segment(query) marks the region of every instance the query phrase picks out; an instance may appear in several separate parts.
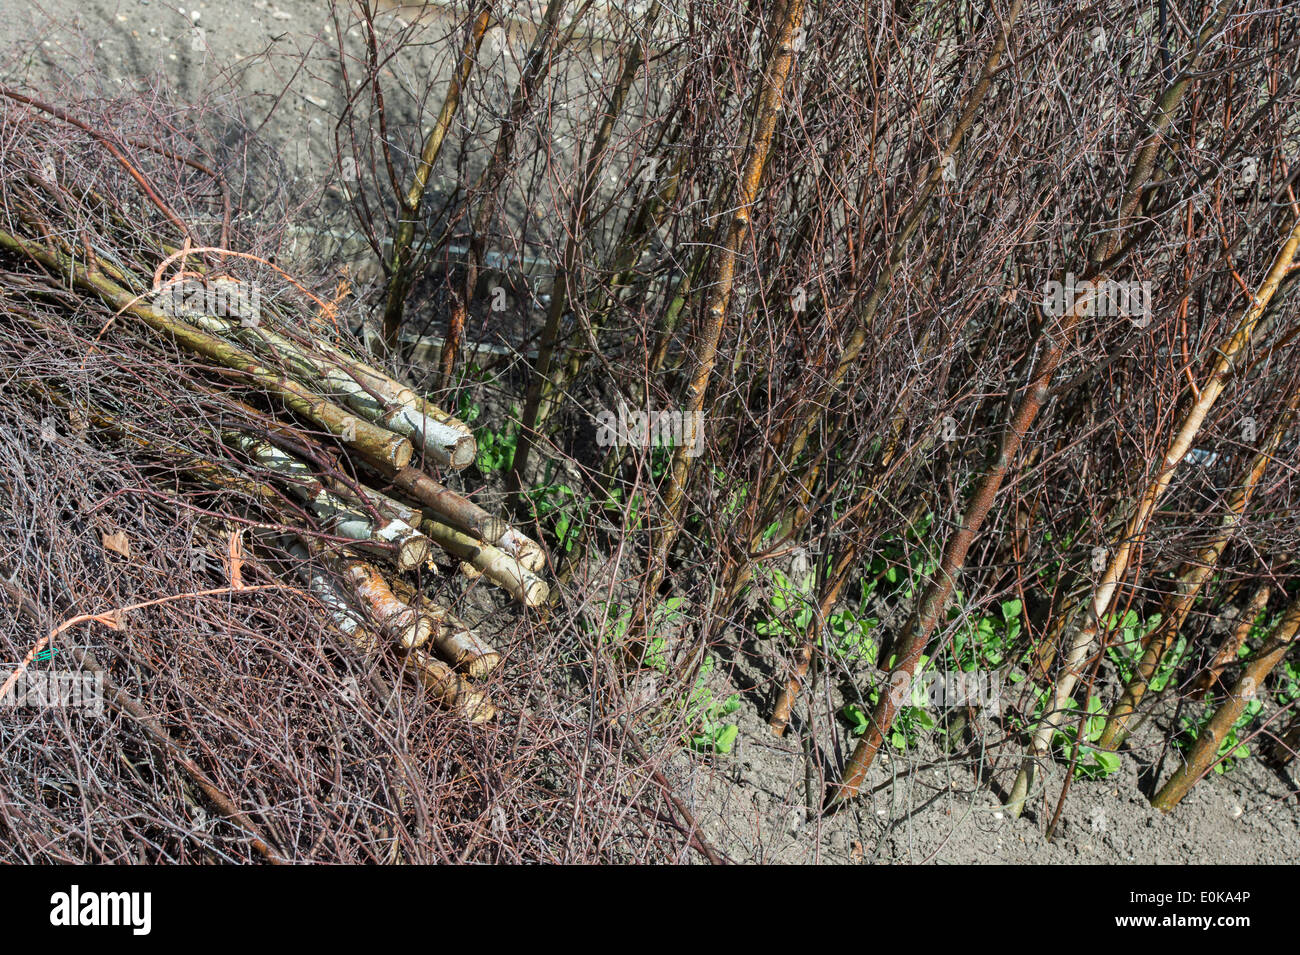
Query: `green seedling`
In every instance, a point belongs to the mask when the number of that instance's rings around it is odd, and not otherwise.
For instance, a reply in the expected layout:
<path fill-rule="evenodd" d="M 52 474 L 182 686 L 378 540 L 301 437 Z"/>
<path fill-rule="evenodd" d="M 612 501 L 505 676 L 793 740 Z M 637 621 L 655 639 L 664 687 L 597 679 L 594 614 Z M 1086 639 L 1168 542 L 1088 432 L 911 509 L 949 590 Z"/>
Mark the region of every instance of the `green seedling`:
<path fill-rule="evenodd" d="M 682 741 L 689 749 L 700 754 L 727 755 L 732 752 L 739 731 L 738 725 L 724 719 L 741 707 L 740 695 L 733 693 L 719 700 L 707 682 L 716 665 L 713 656 L 705 656 L 685 704 L 685 725 L 689 728 Z M 614 644 L 621 643 L 626 636 L 632 617 L 632 608 L 610 602 L 606 606 L 604 637 Z M 658 631 L 678 625 L 685 616 L 682 597 L 674 597 L 666 600 L 656 607 L 653 616 L 652 631 Z M 645 665 L 663 674 L 668 674 L 670 669 L 668 656 L 669 644 L 667 638 L 656 635 L 650 639 L 644 659 Z"/>
<path fill-rule="evenodd" d="M 757 633 L 764 636 L 781 636 L 790 641 L 791 645 L 796 645 L 812 620 L 814 611 L 810 595 L 781 571 L 772 566 L 763 570 L 771 589 L 768 615 L 757 623 L 755 628 Z"/>
<path fill-rule="evenodd" d="M 849 609 L 829 615 L 827 622 L 833 641 L 831 652 L 839 659 L 849 663 L 862 662 L 874 666 L 878 652 L 878 643 L 870 635 L 873 630 L 879 626 L 879 619 Z"/>
<path fill-rule="evenodd" d="M 904 705 L 899 708 L 889 732 L 888 742 L 895 750 L 904 751 L 916 747 L 925 733 L 935 730 L 937 723 L 925 705 Z M 840 712 L 849 723 L 852 735 L 861 736 L 870 725 L 866 709 L 856 703 L 847 703 Z M 891 687 L 888 683 L 869 678 L 865 701 L 873 709 L 879 701 L 881 693 L 889 691 Z M 915 677 L 921 676 L 930 660 L 929 656 L 921 655 Z M 895 663 L 895 658 L 891 657 L 889 663 L 891 669 Z"/>
<path fill-rule="evenodd" d="M 997 614 L 981 617 L 972 625 L 968 624 L 958 630 L 952 639 L 951 652 L 956 666 L 964 672 L 998 669 L 1007 659 L 1021 634 L 1022 625 L 1021 618 L 1023 604 L 1018 598 L 1000 602 Z M 949 612 L 950 620 L 962 616 L 962 595 L 958 592 L 957 597 L 958 605 Z"/>
<path fill-rule="evenodd" d="M 571 551 L 579 536 L 582 509 L 593 501 L 590 497 L 580 498 L 576 491 L 565 483 L 554 484 L 547 482 L 527 493 L 540 522 L 550 519 L 550 524 L 555 536 L 557 547 L 566 554 Z"/>
<path fill-rule="evenodd" d="M 486 428 L 476 430 L 475 436 L 478 448 L 475 464 L 482 472 L 510 470 L 518 443 L 518 429 L 514 424 L 500 430 Z M 472 425 L 482 414 L 482 407 L 467 394 L 462 393 L 457 410 L 457 416 L 467 424 Z M 511 405 L 511 415 L 517 419 L 520 413 L 518 405 Z"/>
<path fill-rule="evenodd" d="M 1143 620 L 1135 610 L 1130 609 L 1121 616 L 1115 613 L 1108 614 L 1105 619 L 1107 630 L 1115 635 L 1107 649 L 1107 655 L 1116 668 L 1121 681 L 1126 685 L 1131 681 L 1144 652 L 1143 641 L 1160 623 L 1162 615 L 1157 613 Z M 1187 641 L 1181 636 L 1175 646 L 1165 654 L 1148 684 L 1148 689 L 1154 692 L 1162 691 L 1187 654 Z"/>
<path fill-rule="evenodd" d="M 726 722 L 725 718 L 740 708 L 741 703 L 739 695 L 734 693 L 719 701 L 704 683 L 704 678 L 713 668 L 713 658 L 706 656 L 689 701 L 688 724 L 699 728 L 689 736 L 688 745 L 693 751 L 706 754 L 727 755 L 731 753 L 738 734 L 738 724 Z"/>
<path fill-rule="evenodd" d="M 1060 727 L 1053 735 L 1053 743 L 1062 748 L 1065 760 L 1075 760 L 1075 778 L 1104 779 L 1121 769 L 1120 757 L 1116 753 L 1097 749 L 1093 744 L 1101 737 L 1106 721 L 1106 711 L 1098 697 L 1094 696 L 1089 698 L 1087 706 L 1087 716 L 1083 719 L 1081 727 L 1077 708 L 1067 713 Z M 1041 696 L 1044 703 L 1047 694 L 1045 690 Z"/>

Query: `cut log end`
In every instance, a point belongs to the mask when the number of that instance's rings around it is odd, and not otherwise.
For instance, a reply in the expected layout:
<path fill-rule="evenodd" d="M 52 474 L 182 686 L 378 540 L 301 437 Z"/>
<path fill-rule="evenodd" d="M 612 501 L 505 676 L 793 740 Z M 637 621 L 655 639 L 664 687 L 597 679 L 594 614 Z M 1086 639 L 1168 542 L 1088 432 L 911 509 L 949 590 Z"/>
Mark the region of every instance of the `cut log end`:
<path fill-rule="evenodd" d="M 443 705 L 459 713 L 472 723 L 488 722 L 496 716 L 496 708 L 484 691 L 474 688 L 448 665 L 422 650 L 416 649 L 409 652 L 407 656 L 416 677 L 429 693 Z"/>
<path fill-rule="evenodd" d="M 521 602 L 532 609 L 544 604 L 550 596 L 549 586 L 539 578 L 529 574 L 524 578 L 521 590 Z"/>
<path fill-rule="evenodd" d="M 540 573 L 546 567 L 546 558 L 541 546 L 514 528 L 507 526 L 495 543 L 496 547 L 515 559 L 527 570 L 533 573 Z"/>
<path fill-rule="evenodd" d="M 488 722 L 495 718 L 497 711 L 485 692 L 478 690 L 472 690 L 464 694 L 456 709 L 462 713 L 469 722 L 476 724 Z"/>
<path fill-rule="evenodd" d="M 434 649 L 444 661 L 476 678 L 485 676 L 498 665 L 502 657 L 494 648 L 484 642 L 471 630 L 449 613 L 444 613 L 443 623 L 434 639 Z"/>
<path fill-rule="evenodd" d="M 456 470 L 462 469 L 473 463 L 477 455 L 477 441 L 472 435 L 466 435 L 447 448 L 448 466 Z"/>
<path fill-rule="evenodd" d="M 426 615 L 417 613 L 407 632 L 410 648 L 419 648 L 425 646 L 431 638 L 436 628 L 436 623 Z"/>
<path fill-rule="evenodd" d="M 413 457 L 414 449 L 410 442 L 405 440 L 391 442 L 388 451 L 387 460 L 395 469 L 400 469 L 409 465 Z"/>
<path fill-rule="evenodd" d="M 501 654 L 495 651 L 490 651 L 462 661 L 462 666 L 465 672 L 472 678 L 480 679 L 490 674 L 500 663 L 502 659 Z"/>
<path fill-rule="evenodd" d="M 426 538 L 410 538 L 400 543 L 395 560 L 396 569 L 400 573 L 407 573 L 423 566 L 432 559 L 432 549 Z"/>
<path fill-rule="evenodd" d="M 415 406 L 404 404 L 388 419 L 390 425 L 406 434 L 440 465 L 454 469 L 464 468 L 473 462 L 477 454 L 477 443 L 470 428 L 459 420 L 411 396 L 415 402 Z"/>

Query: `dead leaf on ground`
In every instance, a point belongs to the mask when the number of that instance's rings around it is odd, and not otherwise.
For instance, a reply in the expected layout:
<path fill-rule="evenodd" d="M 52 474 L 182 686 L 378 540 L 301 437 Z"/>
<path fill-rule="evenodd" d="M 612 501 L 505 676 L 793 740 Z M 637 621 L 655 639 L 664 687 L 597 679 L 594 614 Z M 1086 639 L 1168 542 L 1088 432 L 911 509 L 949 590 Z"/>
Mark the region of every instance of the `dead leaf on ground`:
<path fill-rule="evenodd" d="M 127 559 L 131 558 L 130 542 L 126 533 L 122 531 L 102 534 L 102 544 L 105 549 L 114 552 Z"/>

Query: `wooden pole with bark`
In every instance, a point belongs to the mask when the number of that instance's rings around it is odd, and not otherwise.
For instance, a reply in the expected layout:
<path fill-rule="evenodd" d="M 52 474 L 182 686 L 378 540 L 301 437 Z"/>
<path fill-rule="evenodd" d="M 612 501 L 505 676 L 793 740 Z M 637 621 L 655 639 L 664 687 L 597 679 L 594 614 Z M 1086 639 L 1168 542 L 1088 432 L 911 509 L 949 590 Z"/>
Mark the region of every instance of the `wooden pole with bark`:
<path fill-rule="evenodd" d="M 1209 772 L 1218 758 L 1219 750 L 1250 701 L 1256 698 L 1265 678 L 1288 653 L 1300 628 L 1300 599 L 1293 601 L 1263 646 L 1247 663 L 1242 675 L 1230 692 L 1227 700 L 1221 705 L 1198 735 L 1184 763 L 1150 801 L 1153 806 L 1165 812 L 1172 810 L 1186 795 L 1189 789 Z"/>
<path fill-rule="evenodd" d="M 904 675 L 904 693 L 882 693 L 872 712 L 868 726 L 828 797 L 828 809 L 856 796 L 898 712 L 923 651 L 941 619 L 969 551 L 1020 448 L 1024 435 L 1049 397 L 1049 387 L 1075 329 L 1089 303 L 1083 297 L 1058 321 L 1045 324 L 1041 340 L 1045 351 L 999 440 L 996 455 L 977 485 L 959 526 L 946 544 L 935 577 L 914 609 L 897 643 L 895 676 Z M 1130 171 L 1112 231 L 1091 252 L 1085 278 L 1099 282 L 1109 276 L 1102 268 L 1117 250 L 1127 224 L 1140 207 L 1143 188 L 1150 177 L 1165 134 L 1191 80 L 1187 73 L 1167 88 L 1156 105 L 1150 129 Z M 1215 33 L 1231 2 L 1224 0 L 1209 24 L 1200 32 L 1197 51 L 1188 66 L 1189 72 L 1200 58 L 1200 47 Z"/>
<path fill-rule="evenodd" d="M 682 421 L 700 422 L 722 333 L 728 315 L 738 258 L 749 231 L 751 211 L 759 196 L 764 171 L 785 102 L 785 85 L 796 61 L 795 38 L 803 22 L 804 0 L 790 0 L 774 9 L 781 15 L 773 32 L 773 44 L 765 65 L 763 82 L 756 98 L 751 136 L 745 151 L 737 158 L 741 161 L 737 194 L 728 204 L 731 211 L 725 234 L 711 264 L 703 315 L 703 331 L 696 339 L 696 365 L 684 394 Z M 653 548 L 654 568 L 646 599 L 651 601 L 665 573 L 672 545 L 680 531 L 682 507 L 692 459 L 687 452 L 702 436 L 691 435 L 673 450 L 667 485 L 663 497 L 663 527 Z M 644 620 L 649 612 L 644 606 L 639 616 Z"/>
<path fill-rule="evenodd" d="M 1294 261 L 1300 242 L 1300 217 L 1296 220 L 1261 284 L 1229 336 L 1219 344 L 1211 376 L 1182 415 L 1158 469 L 1136 501 L 1121 537 L 1114 542 L 1106 569 L 1083 608 L 1074 614 L 1075 624 L 1066 633 L 1062 642 L 1067 651 L 1051 699 L 1035 730 L 1006 806 L 1014 817 L 1021 813 L 1039 763 L 1048 757 L 1053 736 L 1068 709 L 1069 700 L 1082 673 L 1082 669 L 1113 600 L 1129 570 L 1131 558 L 1144 539 L 1159 502 L 1172 482 L 1174 473 L 1187 454 L 1207 414 L 1226 387 L 1247 345 L 1261 333 L 1267 307 Z"/>

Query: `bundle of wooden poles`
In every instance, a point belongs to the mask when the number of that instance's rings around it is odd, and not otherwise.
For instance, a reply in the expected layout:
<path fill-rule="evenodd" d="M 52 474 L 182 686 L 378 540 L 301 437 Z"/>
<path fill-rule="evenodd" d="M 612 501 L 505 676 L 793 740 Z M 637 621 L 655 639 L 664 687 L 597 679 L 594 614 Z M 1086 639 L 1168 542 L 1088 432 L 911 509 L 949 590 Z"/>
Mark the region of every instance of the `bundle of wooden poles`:
<path fill-rule="evenodd" d="M 230 249 L 230 204 L 219 176 L 181 150 L 105 132 L 48 104 L 9 95 L 0 118 L 0 313 L 6 347 L 46 360 L 43 370 L 14 382 L 37 402 L 62 410 L 68 420 L 125 444 L 178 486 L 202 489 L 248 505 L 248 515 L 277 547 L 276 563 L 315 596 L 336 629 L 368 654 L 387 646 L 407 660 L 407 671 L 437 699 L 475 721 L 491 719 L 495 707 L 473 681 L 488 675 L 502 657 L 447 607 L 421 590 L 440 554 L 459 572 L 495 585 L 529 608 L 547 598 L 543 551 L 534 541 L 434 477 L 472 464 L 477 448 L 471 429 L 352 349 L 334 303 L 326 303 L 264 256 Z M 204 243 L 191 224 L 202 213 L 226 206 L 219 238 Z M 110 369 L 87 376 L 77 350 Z M 192 420 L 174 420 L 181 406 L 194 408 Z"/>

